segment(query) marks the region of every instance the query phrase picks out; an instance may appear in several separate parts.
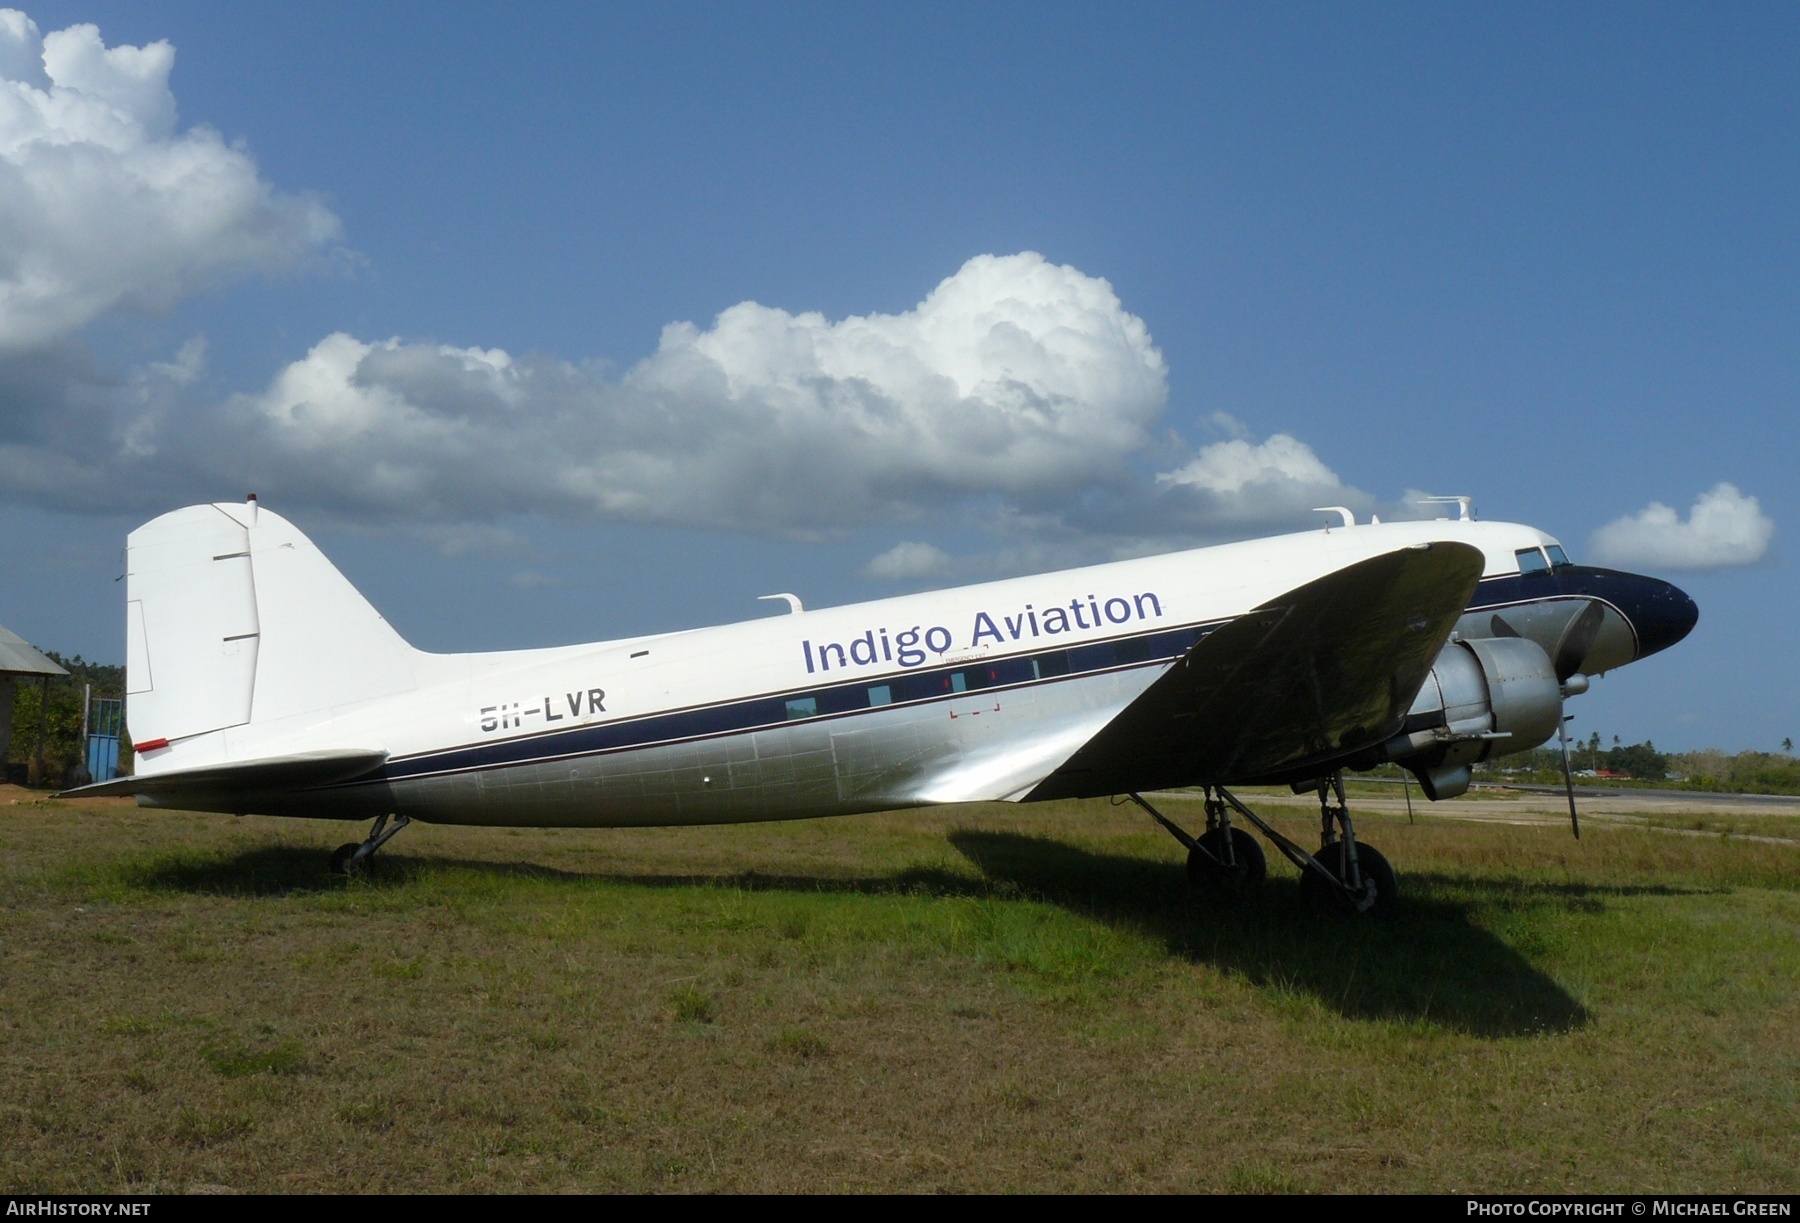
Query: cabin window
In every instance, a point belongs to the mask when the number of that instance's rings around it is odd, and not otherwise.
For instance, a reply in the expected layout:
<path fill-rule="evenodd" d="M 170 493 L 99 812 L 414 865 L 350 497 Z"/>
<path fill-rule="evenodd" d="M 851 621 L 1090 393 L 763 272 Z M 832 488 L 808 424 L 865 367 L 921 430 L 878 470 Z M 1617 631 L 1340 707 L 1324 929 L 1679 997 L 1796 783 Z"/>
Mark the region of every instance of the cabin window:
<path fill-rule="evenodd" d="M 852 711 L 867 707 L 866 691 L 859 687 L 837 687 L 824 690 L 816 694 L 817 700 L 817 711 L 821 714 L 831 714 Z"/>
<path fill-rule="evenodd" d="M 951 692 L 960 693 L 967 691 L 966 673 L 959 671 L 951 673 L 949 677 L 949 688 Z"/>
<path fill-rule="evenodd" d="M 1553 568 L 1562 568 L 1570 566 L 1571 562 L 1560 545 L 1552 544 L 1547 546 L 1546 550 Z"/>
<path fill-rule="evenodd" d="M 996 667 L 982 666 L 983 667 L 969 668 L 959 673 L 964 677 L 965 687 L 969 689 L 979 689 L 992 686 L 1000 682 L 999 671 Z"/>
<path fill-rule="evenodd" d="M 1520 549 L 1515 554 L 1518 560 L 1520 573 L 1526 575 L 1548 572 L 1550 567 L 1542 551 L 1536 548 Z"/>
<path fill-rule="evenodd" d="M 1036 678 L 1036 672 L 1029 659 L 1021 658 L 1014 658 L 999 661 L 987 670 L 988 680 L 994 684 L 1012 684 L 1028 682 Z"/>
<path fill-rule="evenodd" d="M 892 694 L 890 685 L 878 685 L 868 688 L 869 703 L 870 707 L 888 705 L 892 703 Z"/>
<path fill-rule="evenodd" d="M 1117 659 L 1114 643 L 1106 641 L 1069 648 L 1068 654 L 1072 670 L 1079 672 L 1102 669 L 1114 665 Z"/>
<path fill-rule="evenodd" d="M 1115 642 L 1115 655 L 1118 662 L 1125 663 L 1135 663 L 1147 661 L 1154 657 L 1163 656 L 1166 651 L 1166 645 L 1157 637 L 1138 637 Z"/>
<path fill-rule="evenodd" d="M 797 698 L 786 700 L 786 715 L 788 720 L 804 719 L 816 716 L 817 712 L 817 699 L 812 696 Z"/>

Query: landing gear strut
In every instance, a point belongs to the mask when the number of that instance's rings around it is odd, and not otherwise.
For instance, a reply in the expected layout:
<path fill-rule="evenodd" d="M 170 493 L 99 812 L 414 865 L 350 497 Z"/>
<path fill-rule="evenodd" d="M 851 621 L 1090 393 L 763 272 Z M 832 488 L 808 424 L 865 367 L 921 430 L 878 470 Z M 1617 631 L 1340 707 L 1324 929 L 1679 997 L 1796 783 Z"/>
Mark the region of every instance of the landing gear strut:
<path fill-rule="evenodd" d="M 332 873 L 355 877 L 365 874 L 376 851 L 412 822 L 408 816 L 391 817 L 384 813 L 376 819 L 367 839 L 362 842 L 352 842 L 339 846 L 330 857 L 329 868 Z"/>
<path fill-rule="evenodd" d="M 1188 849 L 1188 878 L 1194 886 L 1247 888 L 1262 883 L 1267 871 L 1263 850 L 1251 836 L 1230 824 L 1233 811 L 1253 824 L 1301 871 L 1300 894 L 1316 909 L 1383 916 L 1393 913 L 1397 894 L 1394 870 L 1378 850 L 1358 840 L 1347 806 L 1341 771 L 1306 785 L 1319 793 L 1321 818 L 1321 848 L 1313 855 L 1274 829 L 1222 786 L 1206 786 L 1207 831 L 1197 839 L 1161 814 L 1137 793 L 1127 795 Z"/>
<path fill-rule="evenodd" d="M 1127 796 L 1148 813 L 1188 849 L 1187 876 L 1192 886 L 1221 891 L 1240 892 L 1259 887 L 1266 877 L 1266 859 L 1260 845 L 1245 831 L 1231 826 L 1230 807 L 1208 787 L 1206 801 L 1207 830 L 1196 839 L 1159 812 L 1138 794 L 1132 793 Z"/>
<path fill-rule="evenodd" d="M 1314 869 L 1302 869 L 1301 893 L 1315 908 L 1385 916 L 1392 913 L 1396 900 L 1396 878 L 1392 868 L 1383 855 L 1372 846 L 1357 840 L 1347 805 L 1341 771 L 1316 781 L 1321 813 L 1321 848 L 1311 859 Z"/>

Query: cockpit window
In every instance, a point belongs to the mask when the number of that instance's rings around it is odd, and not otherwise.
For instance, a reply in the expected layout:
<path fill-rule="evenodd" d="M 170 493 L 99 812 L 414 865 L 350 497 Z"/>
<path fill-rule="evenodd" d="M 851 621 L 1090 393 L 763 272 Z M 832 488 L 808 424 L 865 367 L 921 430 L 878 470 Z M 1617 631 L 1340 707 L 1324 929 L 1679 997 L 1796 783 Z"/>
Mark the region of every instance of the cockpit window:
<path fill-rule="evenodd" d="M 1525 575 L 1548 572 L 1550 567 L 1549 563 L 1540 549 L 1534 548 L 1518 550 L 1515 554 L 1519 563 L 1520 574 Z"/>
<path fill-rule="evenodd" d="M 1550 559 L 1553 568 L 1561 568 L 1569 566 L 1571 562 L 1560 545 L 1553 544 L 1546 546 L 1546 551 Z"/>

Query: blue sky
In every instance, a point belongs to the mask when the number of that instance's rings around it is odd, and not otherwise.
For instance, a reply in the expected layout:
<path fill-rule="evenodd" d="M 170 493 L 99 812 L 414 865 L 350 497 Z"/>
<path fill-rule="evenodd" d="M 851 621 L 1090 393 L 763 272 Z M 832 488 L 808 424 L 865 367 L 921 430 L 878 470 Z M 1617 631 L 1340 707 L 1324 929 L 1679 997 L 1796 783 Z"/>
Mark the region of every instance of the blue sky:
<path fill-rule="evenodd" d="M 1676 580 L 1702 604 L 1700 628 L 1678 649 L 1607 678 L 1573 706 L 1578 728 L 1673 746 L 1771 747 L 1800 727 L 1793 607 L 1800 181 L 1800 17 L 1791 9 L 1627 6 L 657 7 L 40 4 L 27 10 L 42 35 L 93 22 L 105 47 L 172 45 L 175 125 L 107 139 L 123 167 L 201 160 L 241 191 L 231 209 L 205 193 L 38 218 L 0 200 L 0 277 L 44 254 L 50 286 L 0 324 L 0 622 L 45 647 L 113 660 L 123 653 L 118 554 L 125 531 L 163 508 L 257 491 L 310 532 L 416 645 L 453 650 L 582 640 L 760 615 L 755 594 L 795 589 L 816 606 L 1039 566 L 1305 526 L 1327 498 L 1395 514 L 1410 490 L 1474 494 L 1481 514 L 1541 525 L 1584 560 L 1608 554 Z M 1008 405 L 936 395 L 867 358 L 840 320 L 915 311 L 949 277 L 959 293 L 1020 296 L 1086 346 L 1024 380 L 1072 403 L 1048 435 L 994 432 Z M 827 390 L 795 407 L 789 366 L 756 383 L 771 348 L 799 340 L 824 352 Z M 1662 502 L 1681 518 L 1722 483 L 1737 489 L 1706 530 L 1656 521 L 1596 541 L 1595 532 Z M 333 389 L 338 432 L 300 433 L 283 380 Z M 898 403 L 910 423 L 885 444 L 835 424 L 847 394 L 861 413 Z M 692 360 L 718 355 L 755 385 L 726 403 L 690 377 Z M 945 370 L 944 341 L 881 322 L 880 341 Z M 753 447 L 706 440 L 751 436 L 760 411 L 799 413 Z M 437 430 L 483 421 L 437 450 L 419 440 L 416 407 Z M 61 162 L 31 162 L 26 180 L 75 192 Z M 714 321 L 743 301 L 768 311 Z"/>

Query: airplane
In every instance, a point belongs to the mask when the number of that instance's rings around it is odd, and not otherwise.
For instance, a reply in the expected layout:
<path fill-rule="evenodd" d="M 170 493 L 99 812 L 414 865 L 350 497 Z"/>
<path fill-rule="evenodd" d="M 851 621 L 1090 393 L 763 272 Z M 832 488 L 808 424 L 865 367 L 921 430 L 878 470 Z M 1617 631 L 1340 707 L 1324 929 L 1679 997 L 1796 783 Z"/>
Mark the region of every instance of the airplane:
<path fill-rule="evenodd" d="M 716 824 L 829 816 L 936 804 L 1128 796 L 1184 845 L 1193 884 L 1233 894 L 1262 882 L 1267 861 L 1247 822 L 1296 865 L 1309 902 L 1349 912 L 1392 913 L 1398 889 L 1391 863 L 1355 833 L 1342 774 L 1392 763 L 1411 771 L 1432 801 L 1464 793 L 1475 763 L 1532 748 L 1563 732 L 1564 704 L 1595 676 L 1670 647 L 1691 632 L 1699 612 L 1687 594 L 1656 578 L 1572 564 L 1555 538 L 1528 526 L 1476 520 L 1465 497 L 1454 518 L 1382 523 L 1334 506 L 1323 529 L 817 610 L 784 593 L 790 612 L 728 625 L 572 646 L 491 653 L 434 654 L 411 648 L 298 528 L 251 497 L 244 502 L 195 505 L 156 517 L 128 536 L 127 713 L 137 755 L 136 774 L 66 792 L 71 797 L 132 794 L 141 806 L 373 822 L 368 834 L 331 855 L 332 870 L 355 875 L 411 820 L 470 825 L 597 827 Z M 1320 797 L 1321 845 L 1311 851 L 1281 834 L 1233 794 L 1234 786 L 1283 783 Z M 1143 799 L 1144 792 L 1202 787 L 1208 826 L 1192 835 Z"/>

